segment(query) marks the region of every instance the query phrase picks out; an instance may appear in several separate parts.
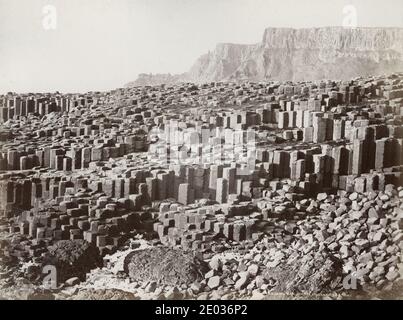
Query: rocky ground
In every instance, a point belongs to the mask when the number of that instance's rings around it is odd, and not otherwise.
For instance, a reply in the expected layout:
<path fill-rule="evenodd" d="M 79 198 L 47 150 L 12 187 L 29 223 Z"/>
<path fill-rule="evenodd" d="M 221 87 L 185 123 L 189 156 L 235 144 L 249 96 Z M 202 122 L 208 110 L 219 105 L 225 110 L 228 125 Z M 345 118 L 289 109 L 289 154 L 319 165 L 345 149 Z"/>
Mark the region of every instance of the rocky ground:
<path fill-rule="evenodd" d="M 320 193 L 315 199 L 305 199 L 294 202 L 283 199 L 282 207 L 277 210 L 280 217 L 287 210 L 295 208 L 300 212 L 304 212 L 303 218 L 297 221 L 273 217 L 268 219 L 271 228 L 255 242 L 234 243 L 223 240 L 209 252 L 185 252 L 178 248 L 165 247 L 155 241 L 147 241 L 138 237 L 125 245 L 120 251 L 104 257 L 102 266 L 98 255 L 88 246 L 82 243 L 60 242 L 49 251 L 52 261 L 63 271 L 61 283 L 57 288 L 50 290 L 44 289 L 40 275 L 35 273 L 40 266 L 30 262 L 14 266 L 3 259 L 0 281 L 0 291 L 3 299 L 224 299 L 329 299 L 359 299 L 364 298 L 403 299 L 403 269 L 402 258 L 403 236 L 403 188 L 395 189 L 388 185 L 385 192 L 371 192 L 366 194 L 339 192 L 335 194 Z"/>

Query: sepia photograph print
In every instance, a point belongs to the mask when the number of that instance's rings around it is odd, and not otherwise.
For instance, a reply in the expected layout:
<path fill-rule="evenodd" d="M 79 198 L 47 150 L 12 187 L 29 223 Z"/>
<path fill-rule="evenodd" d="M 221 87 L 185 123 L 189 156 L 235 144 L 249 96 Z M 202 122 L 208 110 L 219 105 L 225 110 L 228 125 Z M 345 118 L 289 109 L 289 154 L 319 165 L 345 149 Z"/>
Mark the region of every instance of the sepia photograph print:
<path fill-rule="evenodd" d="M 198 315 L 248 315 L 248 300 L 403 300 L 403 0 L 0 0 L 0 300 L 154 300 L 152 317 L 175 315 L 188 319 Z M 192 299 L 195 307 L 185 306 Z"/>

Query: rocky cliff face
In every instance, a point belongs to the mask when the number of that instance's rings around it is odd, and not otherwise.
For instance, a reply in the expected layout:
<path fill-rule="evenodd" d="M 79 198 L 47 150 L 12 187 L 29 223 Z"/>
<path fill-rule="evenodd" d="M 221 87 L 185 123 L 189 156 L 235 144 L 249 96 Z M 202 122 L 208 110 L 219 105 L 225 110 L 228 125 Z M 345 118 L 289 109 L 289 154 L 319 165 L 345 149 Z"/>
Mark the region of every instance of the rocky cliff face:
<path fill-rule="evenodd" d="M 390 73 L 403 70 L 403 28 L 364 28 L 348 29 L 340 27 L 328 27 L 326 28 L 292 29 L 286 28 L 269 28 L 265 30 L 262 41 L 255 45 L 218 44 L 214 51 L 201 56 L 195 63 L 188 72 L 180 75 L 155 75 L 142 76 L 130 85 L 137 85 L 184 82 L 189 81 L 199 83 L 214 81 L 235 81 L 250 80 L 254 81 L 269 80 L 291 80 L 296 81 L 326 79 L 349 79 L 359 76 L 363 76 Z"/>
<path fill-rule="evenodd" d="M 224 43 L 222 44 L 218 44 L 213 52 L 210 52 L 200 57 L 191 68 L 189 72 L 186 74 L 188 79 L 193 82 L 204 82 L 225 80 L 233 75 L 236 75 L 239 68 L 253 56 L 254 52 L 258 49 L 259 45 L 242 45 L 236 44 Z"/>

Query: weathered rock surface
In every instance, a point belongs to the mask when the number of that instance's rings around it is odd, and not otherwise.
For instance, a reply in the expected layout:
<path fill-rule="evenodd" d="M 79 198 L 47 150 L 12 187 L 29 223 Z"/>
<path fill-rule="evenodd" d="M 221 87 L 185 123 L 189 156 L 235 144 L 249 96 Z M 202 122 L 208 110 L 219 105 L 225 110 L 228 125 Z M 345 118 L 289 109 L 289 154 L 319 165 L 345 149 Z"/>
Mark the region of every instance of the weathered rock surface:
<path fill-rule="evenodd" d="M 269 266 L 264 273 L 265 280 L 274 280 L 273 286 L 270 292 L 285 294 L 304 294 L 308 295 L 322 293 L 330 292 L 330 288 L 335 287 L 341 283 L 342 279 L 342 262 L 323 252 L 319 253 L 313 254 L 308 254 L 289 262 L 286 264 L 282 264 L 273 268 Z"/>
<path fill-rule="evenodd" d="M 102 265 L 102 260 L 100 255 L 98 249 L 93 246 L 84 240 L 61 240 L 49 248 L 49 254 L 44 261 L 44 265 L 56 265 L 57 277 L 58 282 L 63 282 L 71 278 L 78 277 L 81 281 L 85 280 L 86 273 L 93 269 Z"/>
<path fill-rule="evenodd" d="M 124 263 L 124 269 L 132 281 L 155 281 L 160 284 L 167 285 L 180 285 L 185 284 L 189 285 L 194 282 L 203 278 L 204 273 L 208 270 L 207 264 L 196 257 L 191 253 L 185 252 L 179 249 L 174 249 L 166 247 L 156 247 L 147 249 L 134 251 L 126 256 Z"/>

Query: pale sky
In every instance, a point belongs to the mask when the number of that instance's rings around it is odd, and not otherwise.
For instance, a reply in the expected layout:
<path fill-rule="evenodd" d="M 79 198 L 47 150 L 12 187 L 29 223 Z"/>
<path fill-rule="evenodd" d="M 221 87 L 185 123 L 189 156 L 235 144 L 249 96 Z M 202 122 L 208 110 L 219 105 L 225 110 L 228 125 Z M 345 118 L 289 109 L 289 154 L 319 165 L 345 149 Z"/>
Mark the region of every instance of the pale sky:
<path fill-rule="evenodd" d="M 358 27 L 403 27 L 403 0 L 211 0 L 0 0 L 0 94 L 10 91 L 19 92 L 83 92 L 91 90 L 108 90 L 120 87 L 136 78 L 138 73 L 181 73 L 187 71 L 199 56 L 214 48 L 218 42 L 255 43 L 261 41 L 265 27 L 291 27 L 296 28 L 330 26 L 341 26 L 344 18 L 343 7 L 352 4 L 356 7 Z M 51 4 L 56 10 L 56 29 L 46 30 L 43 25 L 45 15 L 42 8 Z"/>

